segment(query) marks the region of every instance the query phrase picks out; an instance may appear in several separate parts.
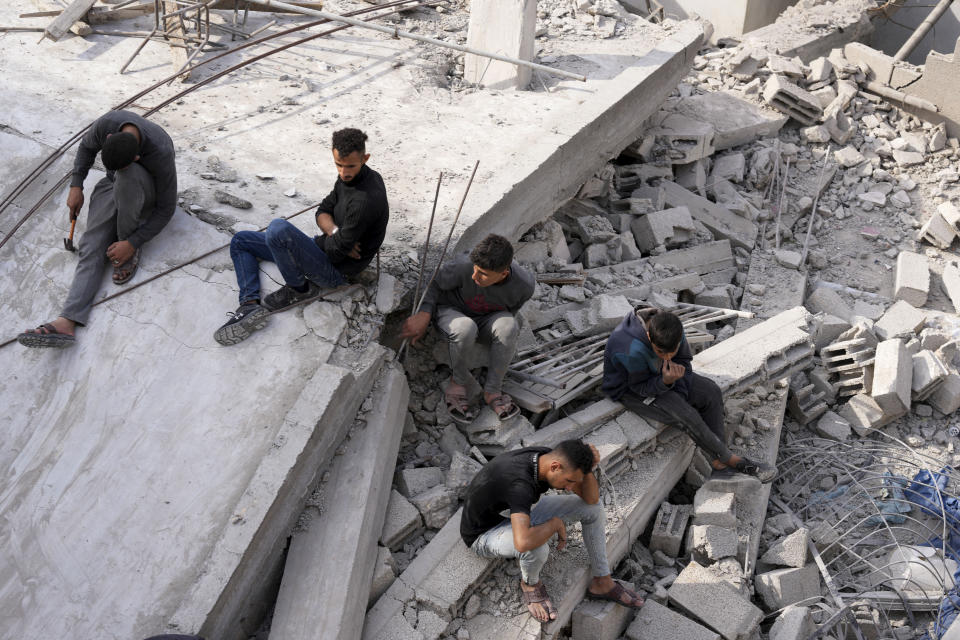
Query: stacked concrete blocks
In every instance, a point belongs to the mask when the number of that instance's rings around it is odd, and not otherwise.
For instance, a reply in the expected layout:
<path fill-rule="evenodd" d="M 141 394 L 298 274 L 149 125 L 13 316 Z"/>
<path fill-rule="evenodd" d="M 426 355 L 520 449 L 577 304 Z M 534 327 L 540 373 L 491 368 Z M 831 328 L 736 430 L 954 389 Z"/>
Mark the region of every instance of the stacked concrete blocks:
<path fill-rule="evenodd" d="M 686 505 L 674 505 L 664 501 L 657 514 L 650 540 L 649 547 L 651 551 L 661 551 L 670 557 L 678 557 L 690 514 L 690 507 Z"/>
<path fill-rule="evenodd" d="M 907 413 L 910 409 L 913 369 L 913 362 L 904 342 L 898 339 L 883 340 L 877 347 L 871 396 L 888 418 L 893 419 Z"/>
<path fill-rule="evenodd" d="M 896 264 L 894 297 L 898 300 L 903 300 L 916 307 L 922 307 L 926 302 L 929 294 L 930 272 L 926 256 L 907 251 L 902 251 L 898 254 Z"/>

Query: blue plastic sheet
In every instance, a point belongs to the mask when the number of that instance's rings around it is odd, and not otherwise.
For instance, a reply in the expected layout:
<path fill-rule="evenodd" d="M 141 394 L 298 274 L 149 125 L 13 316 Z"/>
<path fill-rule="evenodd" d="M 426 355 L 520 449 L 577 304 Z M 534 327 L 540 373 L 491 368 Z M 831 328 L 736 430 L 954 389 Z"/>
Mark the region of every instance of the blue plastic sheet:
<path fill-rule="evenodd" d="M 905 513 L 909 513 L 912 509 L 911 505 L 905 500 L 904 489 L 908 483 L 907 479 L 901 476 L 895 476 L 888 471 L 884 473 L 882 484 L 882 499 L 877 502 L 881 514 L 869 517 L 866 521 L 867 525 L 879 526 L 884 522 L 893 525 L 898 525 L 905 522 Z"/>
<path fill-rule="evenodd" d="M 904 491 L 905 498 L 920 508 L 923 512 L 936 517 L 943 517 L 947 525 L 946 545 L 939 536 L 928 541 L 929 546 L 938 549 L 945 548 L 945 556 L 960 563 L 960 502 L 955 498 L 944 496 L 942 492 L 946 489 L 950 467 L 944 467 L 939 473 L 932 473 L 927 470 L 919 471 Z M 939 640 L 952 624 L 960 611 L 960 587 L 955 587 L 946 593 L 941 603 L 932 633 L 925 634 L 921 640 L 932 638 Z M 960 584 L 960 568 L 954 575 L 954 584 Z"/>

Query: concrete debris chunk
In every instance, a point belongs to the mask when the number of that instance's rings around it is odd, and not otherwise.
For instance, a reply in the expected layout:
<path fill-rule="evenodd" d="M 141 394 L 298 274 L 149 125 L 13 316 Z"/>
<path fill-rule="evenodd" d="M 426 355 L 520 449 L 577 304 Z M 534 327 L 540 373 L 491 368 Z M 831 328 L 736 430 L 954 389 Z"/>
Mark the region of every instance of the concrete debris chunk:
<path fill-rule="evenodd" d="M 687 190 L 673 182 L 665 181 L 660 184 L 664 190 L 666 205 L 672 207 L 686 207 L 694 220 L 702 224 L 719 239 L 727 238 L 734 246 L 738 246 L 750 251 L 755 245 L 758 228 L 756 224 L 736 214 L 725 207 L 714 203 Z"/>
<path fill-rule="evenodd" d="M 802 256 L 799 252 L 785 249 L 775 250 L 775 259 L 780 265 L 790 269 L 799 269 L 802 263 Z"/>
<path fill-rule="evenodd" d="M 648 599 L 626 631 L 626 637 L 630 640 L 720 640 L 720 636 L 713 631 L 666 607 L 653 600 Z"/>
<path fill-rule="evenodd" d="M 590 245 L 607 242 L 617 235 L 610 221 L 605 217 L 598 215 L 591 215 L 587 216 L 581 216 L 576 218 L 576 229 L 578 234 L 584 245 Z"/>
<path fill-rule="evenodd" d="M 806 566 L 808 551 L 807 546 L 810 536 L 810 531 L 805 528 L 801 528 L 789 535 L 779 540 L 765 552 L 761 558 L 761 562 L 775 566 L 799 568 Z"/>
<path fill-rule="evenodd" d="M 735 529 L 737 525 L 736 511 L 735 506 L 736 494 L 732 492 L 718 492 L 702 487 L 695 494 L 693 511 L 694 519 L 694 524 L 711 525 Z"/>
<path fill-rule="evenodd" d="M 905 301 L 916 307 L 921 307 L 926 303 L 929 292 L 930 274 L 928 263 L 926 256 L 908 251 L 901 251 L 897 257 L 895 276 L 894 295 L 895 299 Z"/>
<path fill-rule="evenodd" d="M 650 540 L 649 547 L 651 551 L 661 551 L 670 557 L 674 558 L 678 556 L 692 508 L 688 505 L 674 505 L 664 501 L 657 514 Z"/>
<path fill-rule="evenodd" d="M 954 413 L 960 406 L 960 377 L 957 373 L 951 372 L 941 385 L 940 384 L 926 401 L 937 410 L 946 415 Z"/>
<path fill-rule="evenodd" d="M 569 311 L 564 314 L 564 318 L 570 328 L 576 336 L 594 335 L 611 331 L 622 321 L 625 316 L 633 311 L 633 307 L 625 296 L 600 295 L 591 299 L 588 307 L 584 309 Z"/>
<path fill-rule="evenodd" d="M 839 441 L 845 441 L 850 437 L 851 431 L 851 427 L 849 423 L 835 412 L 831 411 L 826 411 L 817 422 L 814 427 L 815 432 L 822 437 Z"/>
<path fill-rule="evenodd" d="M 727 154 L 714 158 L 714 166 L 711 175 L 713 180 L 721 179 L 730 180 L 734 182 L 739 182 L 743 181 L 746 165 L 745 157 L 741 152 Z"/>
<path fill-rule="evenodd" d="M 807 640 L 816 630 L 816 626 L 813 621 L 809 607 L 790 605 L 779 615 L 770 630 L 769 640 Z"/>
<path fill-rule="evenodd" d="M 815 124 L 823 115 L 823 110 L 817 97 L 807 91 L 792 83 L 782 76 L 773 74 L 770 77 L 764 87 L 763 98 L 769 105 L 795 119 L 802 124 L 809 126 Z"/>
<path fill-rule="evenodd" d="M 399 472 L 397 482 L 397 488 L 405 497 L 410 498 L 431 488 L 444 482 L 443 470 L 438 467 L 421 467 L 423 468 L 404 469 Z"/>
<path fill-rule="evenodd" d="M 865 157 L 855 148 L 851 146 L 847 146 L 834 152 L 835 159 L 842 167 L 851 167 L 859 165 L 865 161 Z"/>
<path fill-rule="evenodd" d="M 958 223 L 960 223 L 960 210 L 950 203 L 942 203 L 921 228 L 916 239 L 926 241 L 942 249 L 948 249 L 958 234 Z"/>
<path fill-rule="evenodd" d="M 780 569 L 757 575 L 754 582 L 756 590 L 761 597 L 768 610 L 773 611 L 800 602 L 809 598 L 816 598 L 820 596 L 820 574 L 816 563 L 811 563 L 802 568 L 794 568 Z"/>
<path fill-rule="evenodd" d="M 865 393 L 857 393 L 838 411 L 839 416 L 848 422 L 853 430 L 860 436 L 865 436 L 872 429 L 876 429 L 884 425 L 889 421 L 880 407 L 872 397 Z"/>
<path fill-rule="evenodd" d="M 482 465 L 477 461 L 467 456 L 459 451 L 455 451 L 452 455 L 451 465 L 447 471 L 445 481 L 446 487 L 455 492 L 459 498 L 463 498 L 468 487 L 474 476 L 482 469 Z"/>
<path fill-rule="evenodd" d="M 368 599 L 368 606 L 373 604 L 393 582 L 396 576 L 396 564 L 389 549 L 383 546 L 379 546 L 377 557 L 374 567 L 374 572 L 370 587 L 370 591 Z"/>
<path fill-rule="evenodd" d="M 912 366 L 913 372 L 912 385 L 912 398 L 916 401 L 926 400 L 940 385 L 944 383 L 949 375 L 949 371 L 937 355 L 933 351 L 926 349 L 912 356 Z"/>
<path fill-rule="evenodd" d="M 638 247 L 644 252 L 649 252 L 660 244 L 669 248 L 683 243 L 691 239 L 695 231 L 695 226 L 689 209 L 684 206 L 677 207 L 640 216 L 636 216 L 631 224 L 631 228 Z"/>
<path fill-rule="evenodd" d="M 622 636 L 632 617 L 631 609 L 613 602 L 596 601 L 585 599 L 574 609 L 572 616 L 572 639 L 616 640 Z M 627 583 L 626 587 L 632 590 L 634 586 Z"/>
<path fill-rule="evenodd" d="M 253 206 L 251 202 L 223 190 L 216 190 L 214 194 L 215 200 L 219 203 L 228 205 L 240 209 L 251 209 Z"/>
<path fill-rule="evenodd" d="M 411 502 L 420 512 L 427 527 L 433 529 L 440 529 L 457 509 L 458 501 L 456 492 L 452 491 L 443 485 L 438 485 L 416 495 L 411 498 Z"/>
<path fill-rule="evenodd" d="M 950 299 L 952 303 L 956 313 L 960 314 L 960 269 L 956 265 L 951 263 L 945 266 L 942 275 L 942 289 Z"/>
<path fill-rule="evenodd" d="M 653 120 L 659 124 L 648 130 L 647 134 L 655 137 L 656 143 L 667 148 L 667 156 L 671 164 L 687 164 L 703 158 L 707 158 L 713 155 L 715 151 L 713 144 L 715 133 L 714 127 L 709 123 L 694 119 L 678 113 L 660 112 Z"/>
<path fill-rule="evenodd" d="M 805 301 L 804 306 L 813 313 L 823 313 L 831 315 L 851 323 L 853 315 L 853 311 L 840 296 L 836 291 L 827 287 L 821 286 L 815 288 Z"/>
<path fill-rule="evenodd" d="M 385 315 L 395 312 L 404 304 L 405 294 L 409 291 L 395 277 L 385 271 L 381 271 L 378 281 L 376 297 L 375 302 L 378 312 Z"/>
<path fill-rule="evenodd" d="M 750 143 L 757 139 L 775 136 L 787 121 L 788 117 L 771 114 L 771 112 L 743 99 L 736 92 L 726 91 L 716 91 L 683 98 L 673 107 L 676 111 L 697 120 L 710 123 L 715 128 L 714 147 L 718 151 Z"/>
<path fill-rule="evenodd" d="M 913 371 L 912 359 L 903 341 L 898 339 L 884 340 L 877 346 L 871 395 L 887 416 L 898 417 L 909 411 L 911 404 L 911 387 Z"/>
<path fill-rule="evenodd" d="M 704 567 L 693 560 L 675 580 L 668 592 L 669 600 L 701 623 L 720 633 L 725 640 L 737 640 L 750 637 L 757 628 L 763 616 L 762 611 L 754 605 L 736 589 L 728 583 L 716 578 Z"/>
<path fill-rule="evenodd" d="M 894 150 L 892 153 L 894 160 L 899 167 L 907 167 L 922 164 L 925 160 L 924 154 L 912 151 Z"/>
<path fill-rule="evenodd" d="M 918 332 L 925 322 L 926 314 L 909 303 L 903 300 L 899 300 L 892 305 L 874 325 L 874 331 L 877 336 L 884 340 L 895 338 L 911 338 Z"/>
<path fill-rule="evenodd" d="M 703 564 L 708 564 L 726 557 L 736 556 L 738 545 L 737 532 L 732 529 L 711 525 L 694 525 L 691 529 L 691 551 L 696 559 Z"/>
<path fill-rule="evenodd" d="M 381 544 L 393 551 L 397 550 L 410 538 L 422 528 L 422 520 L 419 512 L 405 497 L 395 490 L 391 490 L 384 523 L 380 539 Z"/>

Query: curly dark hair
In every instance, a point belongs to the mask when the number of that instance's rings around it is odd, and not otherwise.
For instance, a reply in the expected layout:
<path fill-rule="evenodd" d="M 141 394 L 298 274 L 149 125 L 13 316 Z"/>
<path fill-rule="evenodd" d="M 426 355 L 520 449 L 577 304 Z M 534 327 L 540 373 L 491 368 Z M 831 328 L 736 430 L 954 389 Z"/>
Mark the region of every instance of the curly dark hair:
<path fill-rule="evenodd" d="M 557 453 L 569 463 L 573 468 L 578 469 L 585 474 L 590 473 L 593 463 L 593 453 L 589 446 L 585 444 L 582 440 L 575 440 L 571 439 L 560 442 L 552 451 L 552 453 Z"/>
<path fill-rule="evenodd" d="M 494 234 L 490 234 L 476 245 L 470 254 L 470 259 L 473 264 L 485 270 L 498 271 L 503 271 L 510 267 L 514 251 L 512 245 L 509 240 L 502 236 Z"/>
<path fill-rule="evenodd" d="M 680 347 L 683 336 L 683 328 L 682 323 L 678 316 L 668 311 L 660 310 L 648 320 L 647 328 L 647 332 L 652 344 L 664 351 L 672 351 Z"/>
<path fill-rule="evenodd" d="M 341 157 L 347 156 L 355 152 L 365 154 L 365 143 L 368 138 L 368 136 L 360 130 L 355 128 L 346 128 L 335 131 L 332 136 L 332 148 L 339 153 Z"/>

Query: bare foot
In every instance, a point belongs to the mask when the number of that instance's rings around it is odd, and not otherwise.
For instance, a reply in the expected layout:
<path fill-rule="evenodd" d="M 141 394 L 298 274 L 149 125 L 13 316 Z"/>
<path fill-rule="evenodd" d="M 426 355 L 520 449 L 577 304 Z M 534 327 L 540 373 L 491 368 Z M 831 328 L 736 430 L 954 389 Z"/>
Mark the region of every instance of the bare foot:
<path fill-rule="evenodd" d="M 74 330 L 76 323 L 64 317 L 59 317 L 49 323 L 56 331 L 58 333 L 65 335 L 74 335 Z M 25 333 L 34 333 L 43 334 L 50 333 L 42 326 L 35 329 L 30 329 L 25 331 Z"/>
<path fill-rule="evenodd" d="M 531 615 L 537 620 L 542 623 L 548 622 L 556 619 L 557 615 L 556 609 L 547 595 L 545 587 L 542 581 L 536 585 L 530 586 L 521 580 L 520 585 L 525 597 L 523 600 L 526 604 Z M 531 598 L 539 600 L 535 602 L 530 601 Z"/>

